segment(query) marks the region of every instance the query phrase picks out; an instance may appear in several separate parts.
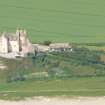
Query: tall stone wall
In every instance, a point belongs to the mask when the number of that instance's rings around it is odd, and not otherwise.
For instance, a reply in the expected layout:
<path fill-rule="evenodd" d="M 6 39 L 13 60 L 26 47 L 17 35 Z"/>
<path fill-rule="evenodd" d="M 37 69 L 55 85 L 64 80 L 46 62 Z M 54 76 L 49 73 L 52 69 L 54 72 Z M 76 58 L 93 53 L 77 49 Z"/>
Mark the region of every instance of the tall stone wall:
<path fill-rule="evenodd" d="M 11 49 L 11 52 L 19 52 L 19 45 L 18 41 L 9 41 L 9 45 Z"/>
<path fill-rule="evenodd" d="M 1 39 L 1 47 L 0 45 L 1 51 L 0 49 L 1 53 L 8 53 L 8 40 L 4 37 L 6 36 L 2 36 Z"/>

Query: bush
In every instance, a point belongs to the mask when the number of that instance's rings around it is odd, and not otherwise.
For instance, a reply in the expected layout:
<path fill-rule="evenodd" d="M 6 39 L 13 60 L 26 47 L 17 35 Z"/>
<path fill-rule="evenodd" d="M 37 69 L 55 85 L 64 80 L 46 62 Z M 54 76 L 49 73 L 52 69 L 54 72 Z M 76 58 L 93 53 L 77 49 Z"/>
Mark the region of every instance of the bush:
<path fill-rule="evenodd" d="M 53 42 L 50 41 L 44 41 L 43 44 L 48 46 Z"/>
<path fill-rule="evenodd" d="M 17 76 L 9 76 L 7 79 L 8 84 L 10 82 L 23 81 L 25 80 L 25 77 L 20 75 L 15 75 Z"/>

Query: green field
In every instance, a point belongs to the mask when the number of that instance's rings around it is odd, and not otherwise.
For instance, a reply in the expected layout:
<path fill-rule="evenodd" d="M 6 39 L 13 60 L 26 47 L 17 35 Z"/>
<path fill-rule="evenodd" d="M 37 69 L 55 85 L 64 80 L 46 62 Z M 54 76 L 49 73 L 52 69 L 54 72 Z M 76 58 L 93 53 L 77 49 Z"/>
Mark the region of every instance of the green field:
<path fill-rule="evenodd" d="M 5 99 L 23 99 L 24 97 L 41 96 L 50 96 L 48 97 L 57 96 L 65 96 L 69 97 L 78 96 L 104 96 L 105 94 L 105 77 L 93 77 L 91 78 L 72 78 L 68 80 L 61 80 L 57 79 L 59 80 L 43 81 L 31 81 L 21 82 L 6 84 L 0 84 L 0 98 Z"/>
<path fill-rule="evenodd" d="M 105 38 L 105 1 L 103 0 L 96 0 L 92 1 L 86 0 L 51 0 L 43 0 L 45 1 L 39 0 L 1 0 L 0 3 L 0 30 L 1 32 L 6 31 L 12 31 L 14 32 L 17 27 L 21 27 L 27 29 L 30 39 L 34 42 L 39 42 L 43 41 L 48 40 L 59 42 L 77 42 L 75 43 L 84 42 L 104 42 Z"/>
<path fill-rule="evenodd" d="M 105 0 L 95 0 L 91 1 L 87 0 L 0 0 L 0 32 L 8 31 L 9 32 L 15 32 L 16 28 L 20 27 L 25 28 L 28 32 L 29 37 L 33 43 L 46 41 L 59 42 L 73 42 L 75 47 L 81 47 L 77 49 L 72 53 L 63 53 L 59 54 L 53 53 L 46 55 L 40 55 L 34 58 L 29 58 L 18 60 L 11 60 L 0 58 L 0 60 L 9 68 L 6 70 L 0 70 L 0 98 L 7 99 L 18 99 L 22 97 L 35 96 L 57 96 L 61 95 L 72 96 L 105 96 L 105 53 L 100 51 L 105 49 Z M 47 78 L 45 73 L 43 76 L 43 72 L 48 74 Z M 26 76 L 25 81 L 24 76 Z M 94 44 L 90 45 L 89 43 Z"/>

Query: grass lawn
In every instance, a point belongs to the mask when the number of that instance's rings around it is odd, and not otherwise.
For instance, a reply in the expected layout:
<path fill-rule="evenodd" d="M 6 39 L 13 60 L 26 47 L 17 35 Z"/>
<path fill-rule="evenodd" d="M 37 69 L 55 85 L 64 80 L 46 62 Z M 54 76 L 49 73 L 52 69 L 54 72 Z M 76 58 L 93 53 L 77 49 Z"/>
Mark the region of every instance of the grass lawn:
<path fill-rule="evenodd" d="M 68 80 L 53 80 L 49 81 L 51 80 L 45 81 L 30 81 L 20 82 L 12 83 L 4 84 L 6 83 L 0 84 L 0 98 L 7 99 L 16 99 L 32 96 L 63 96 L 61 95 L 70 96 L 105 96 L 105 77 L 92 77 L 90 78 L 72 78 Z"/>
<path fill-rule="evenodd" d="M 105 1 L 103 0 L 96 0 L 92 1 L 86 0 L 53 0 L 51 1 L 47 0 L 41 1 L 43 0 L 1 0 L 0 3 L 0 31 L 16 31 L 14 30 L 18 27 L 22 27 L 28 30 L 30 39 L 34 42 L 38 42 L 48 40 L 59 42 L 77 42 L 75 43 L 84 42 L 104 42 L 105 40 L 105 5 Z"/>

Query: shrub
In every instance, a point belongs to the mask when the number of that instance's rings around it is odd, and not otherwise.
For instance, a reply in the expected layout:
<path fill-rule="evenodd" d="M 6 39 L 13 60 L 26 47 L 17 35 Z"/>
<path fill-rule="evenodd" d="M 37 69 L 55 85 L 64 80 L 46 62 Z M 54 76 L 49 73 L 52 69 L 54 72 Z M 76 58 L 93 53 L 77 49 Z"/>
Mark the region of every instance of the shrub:
<path fill-rule="evenodd" d="M 48 46 L 53 42 L 50 41 L 44 41 L 43 44 Z"/>

